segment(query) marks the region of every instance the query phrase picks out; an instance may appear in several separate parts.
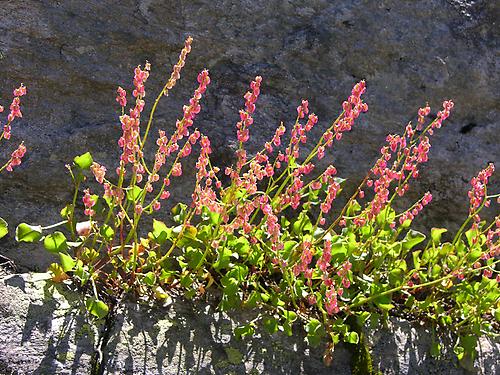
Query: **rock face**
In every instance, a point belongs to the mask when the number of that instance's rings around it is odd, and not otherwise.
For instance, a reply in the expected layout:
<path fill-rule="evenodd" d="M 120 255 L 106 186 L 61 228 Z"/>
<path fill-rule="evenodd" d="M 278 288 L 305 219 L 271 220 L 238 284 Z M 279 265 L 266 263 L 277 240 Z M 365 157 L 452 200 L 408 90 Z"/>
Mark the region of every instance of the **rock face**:
<path fill-rule="evenodd" d="M 104 324 L 87 319 L 81 308 L 83 298 L 63 285 L 54 285 L 46 280 L 48 274 L 15 274 L 0 278 L 0 330 L 2 337 L 0 344 L 0 373 L 9 375 L 40 374 L 143 374 L 149 375 L 200 374 L 351 374 L 354 351 L 341 343 L 336 346 L 331 367 L 325 367 L 322 360 L 323 348 L 309 348 L 304 341 L 304 334 L 299 327 L 294 327 L 294 336 L 288 337 L 280 333 L 271 336 L 258 330 L 255 339 L 236 340 L 232 332 L 234 327 L 245 324 L 252 315 L 249 311 L 227 314 L 217 311 L 213 303 L 176 300 L 169 307 L 152 309 L 128 303 L 120 304 Z M 434 359 L 429 355 L 431 336 L 428 330 L 400 319 L 391 318 L 387 327 L 367 330 L 367 343 L 372 349 L 374 365 L 385 374 L 437 374 L 464 375 L 472 373 L 494 374 L 499 372 L 500 343 L 482 337 L 479 342 L 477 360 L 470 365 L 470 372 L 460 367 L 450 350 L 446 350 L 442 360 Z"/>
<path fill-rule="evenodd" d="M 366 98 L 371 110 L 360 119 L 355 129 L 330 151 L 325 159 L 335 164 L 341 176 L 356 182 L 360 180 L 375 160 L 387 133 L 400 132 L 409 120 L 414 120 L 417 109 L 428 101 L 435 115 L 444 99 L 452 98 L 457 105 L 445 127 L 435 134 L 429 162 L 422 170 L 420 180 L 414 182 L 407 197 L 413 201 L 430 189 L 436 199 L 418 220 L 422 229 L 434 226 L 456 228 L 467 213 L 467 192 L 469 179 L 489 161 L 500 163 L 500 137 L 498 81 L 498 3 L 494 1 L 431 0 L 423 2 L 379 1 L 276 0 L 242 1 L 90 0 L 48 1 L 20 0 L 3 4 L 0 20 L 0 100 L 7 106 L 12 88 L 24 81 L 29 93 L 23 104 L 24 117 L 13 128 L 13 141 L 25 140 L 28 150 L 26 161 L 16 172 L 0 177 L 0 212 L 14 228 L 20 221 L 50 223 L 70 198 L 70 182 L 64 167 L 75 155 L 89 151 L 110 170 L 115 169 L 118 152 L 116 142 L 120 133 L 115 92 L 117 85 L 130 89 L 132 68 L 148 59 L 154 67 L 147 87 L 149 104 L 167 78 L 187 35 L 192 35 L 195 41 L 180 83 L 173 93 L 160 104 L 153 134 L 159 128 L 171 130 L 195 87 L 196 73 L 205 67 L 210 70 L 212 82 L 202 103 L 202 112 L 196 120 L 197 126 L 212 139 L 215 163 L 223 166 L 231 162 L 236 142 L 235 127 L 243 95 L 251 79 L 258 74 L 264 77 L 249 149 L 253 152 L 270 137 L 281 120 L 288 126 L 295 120 L 295 109 L 301 98 L 309 98 L 311 108 L 320 118 L 315 135 L 319 135 L 338 114 L 341 103 L 357 80 L 366 79 L 368 84 Z M 2 242 L 2 253 L 15 260 L 21 268 L 44 269 L 50 260 L 44 252 L 13 245 L 12 234 Z M 172 201 L 189 197 L 189 183 L 180 181 Z M 500 190 L 499 177 L 492 181 L 493 190 Z M 1 151 L 5 159 L 14 142 Z"/>
<path fill-rule="evenodd" d="M 81 309 L 81 299 L 78 295 L 67 290 L 60 286 L 51 285 L 46 282 L 49 274 L 16 274 L 0 279 L 0 328 L 2 335 L 0 342 L 0 373 L 8 375 L 23 374 L 89 374 L 91 369 L 91 359 L 95 352 L 94 343 L 99 336 L 99 328 L 87 320 Z"/>

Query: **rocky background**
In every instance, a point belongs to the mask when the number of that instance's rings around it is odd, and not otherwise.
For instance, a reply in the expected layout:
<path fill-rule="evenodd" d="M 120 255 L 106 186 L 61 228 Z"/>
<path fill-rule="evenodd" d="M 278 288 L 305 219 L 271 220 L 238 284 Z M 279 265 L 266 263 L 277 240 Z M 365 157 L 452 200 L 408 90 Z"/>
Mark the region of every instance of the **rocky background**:
<path fill-rule="evenodd" d="M 14 227 L 21 221 L 47 224 L 55 221 L 71 194 L 70 180 L 64 167 L 76 155 L 89 151 L 111 171 L 116 164 L 120 131 L 115 93 L 117 85 L 130 88 L 133 67 L 149 59 L 153 68 L 148 84 L 150 103 L 168 76 L 186 37 L 194 36 L 193 50 L 177 88 L 159 107 L 155 128 L 171 129 L 195 87 L 197 72 L 206 67 L 210 70 L 212 82 L 202 103 L 203 108 L 196 125 L 212 138 L 215 164 L 231 163 L 236 140 L 235 125 L 248 83 L 256 74 L 264 77 L 250 149 L 254 150 L 272 135 L 280 120 L 291 126 L 300 98 L 309 98 L 311 108 L 320 118 L 316 134 L 320 134 L 337 115 L 342 101 L 357 80 L 366 79 L 368 86 L 366 97 L 371 109 L 359 121 L 354 131 L 343 139 L 326 157 L 337 166 L 340 175 L 355 182 L 360 180 L 375 160 L 387 134 L 401 131 L 408 121 L 414 120 L 417 109 L 428 101 L 435 115 L 444 99 L 452 98 L 457 106 L 445 126 L 433 137 L 429 163 L 423 168 L 420 179 L 413 184 L 407 198 L 414 200 L 430 189 L 435 199 L 418 220 L 418 225 L 425 230 L 433 226 L 456 228 L 467 213 L 467 192 L 469 179 L 489 161 L 500 164 L 500 134 L 498 80 L 499 2 L 486 0 L 468 1 L 440 0 L 412 1 L 390 0 L 371 1 L 285 0 L 200 1 L 134 0 L 19 0 L 2 2 L 0 16 L 0 103 L 7 106 L 10 102 L 12 89 L 22 82 L 28 87 L 28 96 L 23 99 L 23 119 L 15 123 L 12 143 L 2 147 L 1 154 L 5 160 L 22 138 L 29 149 L 25 161 L 15 172 L 0 178 L 0 212 L 11 225 L 11 234 L 0 242 L 1 254 L 14 260 L 20 269 L 44 269 L 50 260 L 44 250 L 17 246 L 13 240 Z M 178 188 L 173 200 L 186 197 L 189 185 L 184 182 Z M 500 191 L 500 177 L 492 181 L 493 190 Z"/>

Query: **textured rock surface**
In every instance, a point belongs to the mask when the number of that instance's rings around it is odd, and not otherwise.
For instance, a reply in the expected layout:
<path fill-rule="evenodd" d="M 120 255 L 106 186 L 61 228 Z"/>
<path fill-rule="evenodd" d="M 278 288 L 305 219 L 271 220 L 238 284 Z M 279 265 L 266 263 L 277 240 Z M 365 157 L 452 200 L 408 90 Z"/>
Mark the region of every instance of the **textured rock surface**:
<path fill-rule="evenodd" d="M 81 298 L 63 286 L 55 287 L 46 281 L 46 274 L 16 274 L 0 279 L 0 330 L 2 337 L 0 344 L 0 374 L 91 374 L 91 359 L 95 354 L 95 343 L 101 343 L 103 358 L 102 374 L 273 374 L 351 374 L 352 351 L 343 344 L 336 345 L 332 366 L 328 368 L 323 365 L 321 348 L 309 348 L 304 342 L 300 328 L 296 327 L 294 336 L 290 338 L 280 334 L 270 336 L 263 333 L 251 339 L 238 340 L 233 337 L 232 329 L 250 319 L 247 311 L 227 315 L 219 312 L 210 304 L 177 300 L 170 307 L 153 309 L 133 304 L 123 304 L 116 309 L 113 319 L 104 327 L 89 323 L 80 309 Z M 459 367 L 449 349 L 440 361 L 429 356 L 431 337 L 428 330 L 400 319 L 391 318 L 388 328 L 368 330 L 368 344 L 372 347 L 374 363 L 385 374 L 437 374 L 464 375 L 470 373 Z M 500 343 L 481 338 L 474 372 L 494 374 L 499 372 Z"/>
<path fill-rule="evenodd" d="M 375 368 L 379 368 L 383 374 L 418 374 L 427 375 L 434 374 L 438 375 L 451 374 L 466 374 L 470 373 L 495 374 L 500 371 L 498 360 L 500 356 L 500 343 L 495 342 L 488 338 L 481 338 L 478 343 L 477 349 L 480 354 L 475 361 L 465 360 L 459 366 L 452 348 L 455 342 L 452 337 L 433 338 L 441 344 L 442 350 L 439 360 L 430 355 L 433 339 L 431 330 L 398 318 L 391 318 L 386 328 L 367 331 L 367 340 L 372 349 L 373 363 Z"/>
<path fill-rule="evenodd" d="M 94 353 L 94 343 L 99 329 L 88 321 L 80 309 L 81 299 L 77 294 L 70 292 L 63 287 L 50 285 L 46 283 L 47 274 L 16 274 L 0 278 L 0 374 L 89 374 L 91 367 L 91 359 Z"/>
<path fill-rule="evenodd" d="M 266 335 L 249 340 L 239 340 L 233 337 L 232 329 L 246 321 L 245 314 L 229 316 L 216 311 L 212 305 L 193 305 L 188 302 L 176 301 L 168 310 L 162 309 L 150 310 L 132 305 L 126 305 L 121 308 L 105 352 L 108 356 L 105 373 L 122 374 L 129 373 L 154 374 L 313 374 L 331 374 L 333 369 L 324 367 L 322 359 L 322 350 L 309 348 L 305 343 L 299 329 L 294 330 L 299 334 L 291 338 L 281 334 Z M 351 353 L 344 347 L 339 346 L 335 353 L 335 374 L 350 374 Z"/>
<path fill-rule="evenodd" d="M 166 79 L 186 36 L 192 34 L 196 41 L 179 86 L 159 108 L 156 127 L 171 128 L 194 87 L 197 72 L 204 67 L 211 69 L 212 81 L 196 124 L 213 139 L 215 163 L 223 165 L 230 162 L 236 138 L 234 129 L 243 95 L 251 78 L 258 74 L 264 77 L 253 134 L 252 150 L 271 135 L 281 119 L 289 125 L 295 118 L 294 109 L 301 98 L 310 98 L 310 106 L 319 116 L 318 134 L 334 118 L 354 82 L 363 78 L 368 82 L 367 100 L 371 109 L 361 120 L 358 127 L 327 155 L 344 177 L 359 181 L 375 159 L 387 133 L 399 131 L 415 115 L 417 108 L 428 100 L 435 114 L 443 99 L 452 98 L 456 103 L 456 109 L 447 125 L 434 136 L 430 161 L 408 195 L 413 200 L 429 189 L 436 199 L 420 219 L 420 226 L 455 226 L 466 214 L 466 194 L 468 181 L 487 161 L 500 162 L 500 137 L 498 81 L 498 2 L 485 0 L 472 1 L 432 0 L 418 2 L 393 0 L 374 1 L 280 0 L 241 1 L 89 0 L 48 1 L 21 0 L 3 3 L 0 20 L 0 100 L 6 105 L 12 87 L 23 81 L 30 89 L 24 107 L 24 117 L 13 130 L 15 140 L 25 139 L 29 152 L 25 163 L 16 173 L 0 178 L 0 209 L 12 227 L 21 221 L 51 221 L 69 198 L 69 180 L 64 167 L 75 155 L 89 150 L 111 170 L 115 164 L 119 131 L 114 91 L 117 85 L 130 87 L 132 67 L 149 59 L 154 67 L 149 83 L 150 92 L 157 92 L 160 82 Z M 14 247 L 11 236 L 5 240 L 3 253 L 22 266 L 43 269 L 50 261 L 45 253 Z M 174 199 L 187 195 L 186 184 L 177 190 Z M 499 190 L 499 180 L 497 176 L 492 184 Z"/>

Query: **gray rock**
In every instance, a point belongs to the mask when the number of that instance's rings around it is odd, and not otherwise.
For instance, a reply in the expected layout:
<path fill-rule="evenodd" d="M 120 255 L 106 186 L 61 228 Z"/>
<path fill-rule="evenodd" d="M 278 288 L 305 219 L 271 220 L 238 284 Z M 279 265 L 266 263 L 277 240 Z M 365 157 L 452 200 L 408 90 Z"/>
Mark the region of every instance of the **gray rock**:
<path fill-rule="evenodd" d="M 459 363 L 452 349 L 457 339 L 446 332 L 437 336 L 433 335 L 431 329 L 399 318 L 391 317 L 384 328 L 366 329 L 367 344 L 371 347 L 374 367 L 379 368 L 383 374 L 431 374 L 442 375 L 479 373 L 484 374 L 497 374 L 500 370 L 498 359 L 500 355 L 500 343 L 486 337 L 481 337 L 477 345 L 478 357 L 473 361 L 465 359 Z M 439 343 L 441 347 L 441 353 L 438 358 L 431 357 L 431 349 L 433 342 Z"/>
<path fill-rule="evenodd" d="M 65 286 L 51 284 L 46 282 L 48 274 L 14 274 L 0 278 L 0 330 L 2 339 L 0 341 L 0 373 L 21 375 L 28 374 L 46 375 L 53 374 L 90 374 L 91 360 L 95 351 L 95 341 L 99 336 L 99 328 L 93 323 L 88 321 L 81 308 L 81 297 L 77 294 L 68 290 Z"/>
<path fill-rule="evenodd" d="M 112 171 L 117 161 L 119 129 L 115 90 L 118 85 L 130 88 L 132 68 L 148 59 L 154 65 L 146 99 L 149 106 L 176 59 L 185 37 L 192 34 L 195 42 L 181 81 L 170 97 L 160 104 L 153 134 L 159 127 L 171 129 L 194 88 L 196 75 L 204 66 L 210 69 L 212 82 L 202 103 L 203 110 L 195 123 L 212 138 L 214 163 L 223 166 L 231 162 L 236 140 L 235 125 L 249 81 L 259 73 L 264 78 L 249 149 L 254 152 L 264 140 L 268 140 L 281 119 L 289 127 L 301 98 L 310 98 L 310 108 L 321 118 L 314 135 L 319 135 L 335 117 L 354 83 L 363 78 L 368 82 L 367 100 L 371 109 L 325 159 L 337 165 L 340 175 L 351 180 L 351 186 L 362 178 L 376 158 L 386 134 L 401 131 L 408 121 L 414 119 L 417 109 L 428 101 L 436 114 L 444 98 L 454 98 L 456 107 L 449 121 L 434 137 L 429 163 L 422 169 L 421 178 L 414 182 L 407 198 L 412 202 L 429 189 L 435 196 L 434 202 L 419 218 L 417 224 L 425 229 L 435 226 L 456 229 L 467 213 L 467 183 L 487 161 L 500 162 L 498 71 L 498 2 L 485 0 L 471 1 L 432 0 L 417 2 L 355 0 L 351 1 L 224 1 L 96 0 L 46 1 L 21 0 L 5 3 L 0 18 L 0 97 L 2 104 L 7 104 L 12 87 L 23 81 L 30 91 L 23 104 L 24 117 L 13 128 L 13 141 L 25 140 L 28 150 L 26 161 L 15 173 L 0 177 L 0 205 L 2 213 L 13 228 L 21 221 L 46 223 L 57 219 L 58 212 L 70 198 L 70 182 L 64 167 L 76 155 L 89 150 Z M 42 269 L 53 260 L 44 252 L 14 245 L 11 234 L 5 241 L 2 252 L 26 268 Z M 171 201 L 188 198 L 190 185 L 187 178 L 180 181 Z M 492 191 L 500 190 L 499 177 L 492 180 Z M 6 158 L 9 147 L 3 147 L 2 155 Z"/>
<path fill-rule="evenodd" d="M 205 303 L 194 303 L 178 300 L 166 309 L 150 309 L 131 304 L 125 304 L 120 308 L 105 351 L 106 374 L 190 374 L 331 374 L 334 368 L 336 374 L 350 374 L 351 352 L 341 344 L 335 351 L 335 359 L 331 368 L 325 367 L 322 360 L 323 348 L 310 348 L 305 344 L 303 331 L 299 327 L 295 327 L 295 335 L 291 337 L 280 334 L 270 335 L 263 333 L 251 339 L 235 339 L 232 329 L 249 321 L 250 313 L 244 311 L 229 315 L 217 311 L 213 305 Z"/>
<path fill-rule="evenodd" d="M 304 341 L 304 333 L 299 326 L 294 327 L 294 336 L 288 337 L 280 333 L 271 336 L 259 330 L 253 339 L 238 340 L 233 335 L 232 328 L 246 323 L 255 316 L 254 312 L 243 310 L 228 314 L 219 312 L 213 303 L 199 301 L 195 303 L 176 299 L 170 306 L 153 308 L 125 302 L 114 311 L 113 320 L 102 326 L 88 321 L 81 307 L 81 297 L 64 285 L 55 286 L 46 281 L 47 274 L 14 274 L 0 279 L 0 330 L 2 337 L 0 344 L 0 373 L 9 374 L 90 374 L 96 346 L 99 342 L 103 357 L 101 369 L 103 374 L 284 374 L 351 374 L 352 349 L 342 343 L 336 346 L 331 367 L 325 367 L 322 360 L 323 348 L 309 348 Z M 387 328 L 366 329 L 367 345 L 372 349 L 374 365 L 385 374 L 443 374 L 458 375 L 474 373 L 493 374 L 500 372 L 498 360 L 500 349 L 500 342 L 481 338 L 478 348 L 479 356 L 467 369 L 460 367 L 448 348 L 439 361 L 428 354 L 432 340 L 428 329 L 397 318 L 390 318 Z M 449 349 L 451 337 L 445 339 Z"/>

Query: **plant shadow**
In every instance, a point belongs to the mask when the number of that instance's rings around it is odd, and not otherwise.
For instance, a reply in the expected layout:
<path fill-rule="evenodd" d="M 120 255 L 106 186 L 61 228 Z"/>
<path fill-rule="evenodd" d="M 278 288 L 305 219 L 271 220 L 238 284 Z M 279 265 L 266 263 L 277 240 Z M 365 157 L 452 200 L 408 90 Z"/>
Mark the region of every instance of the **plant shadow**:
<path fill-rule="evenodd" d="M 6 365 L 15 373 L 46 374 L 89 374 L 91 358 L 94 354 L 96 338 L 99 333 L 99 327 L 88 320 L 82 308 L 83 301 L 81 295 L 67 289 L 66 285 L 54 284 L 49 281 L 34 281 L 28 275 L 22 275 L 13 275 L 4 279 L 3 284 L 0 289 L 2 295 L 7 291 L 12 299 L 10 308 L 8 325 L 9 337 L 4 337 L 6 341 L 0 362 L 5 359 Z"/>
<path fill-rule="evenodd" d="M 295 327 L 294 336 L 288 337 L 281 333 L 270 335 L 259 330 L 254 338 L 241 340 L 234 337 L 233 328 L 238 324 L 243 324 L 252 318 L 252 312 L 243 310 L 228 315 L 217 310 L 215 304 L 179 300 L 167 309 L 151 308 L 129 304 L 123 305 L 117 317 L 110 340 L 106 348 L 106 355 L 105 373 L 122 374 L 154 374 L 163 375 L 180 374 L 291 374 L 332 374 L 332 368 L 325 367 L 322 360 L 323 352 L 321 348 L 310 348 L 304 341 L 304 335 L 300 333 L 300 327 Z M 350 374 L 351 352 L 341 344 L 335 349 L 333 365 L 336 374 Z"/>

